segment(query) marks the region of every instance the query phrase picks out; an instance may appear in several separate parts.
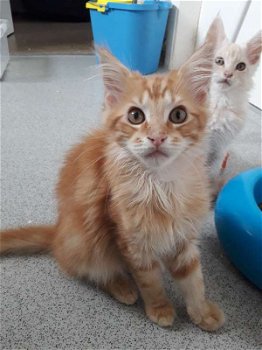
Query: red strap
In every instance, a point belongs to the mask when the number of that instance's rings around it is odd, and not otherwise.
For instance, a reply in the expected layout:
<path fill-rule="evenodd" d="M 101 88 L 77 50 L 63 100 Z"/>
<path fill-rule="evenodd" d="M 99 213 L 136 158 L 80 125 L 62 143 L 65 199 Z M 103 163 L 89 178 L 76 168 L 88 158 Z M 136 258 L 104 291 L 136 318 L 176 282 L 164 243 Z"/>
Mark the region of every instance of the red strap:
<path fill-rule="evenodd" d="M 224 171 L 227 166 L 228 159 L 229 157 L 229 153 L 227 153 L 222 163 L 221 167 L 221 171 Z"/>

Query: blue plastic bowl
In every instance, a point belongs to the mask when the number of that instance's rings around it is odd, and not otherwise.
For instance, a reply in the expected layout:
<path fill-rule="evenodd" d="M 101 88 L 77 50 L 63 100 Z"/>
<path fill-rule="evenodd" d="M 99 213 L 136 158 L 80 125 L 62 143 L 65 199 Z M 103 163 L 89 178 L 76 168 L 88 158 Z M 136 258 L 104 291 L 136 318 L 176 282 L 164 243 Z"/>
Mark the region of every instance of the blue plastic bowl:
<path fill-rule="evenodd" d="M 101 46 L 108 48 L 114 56 L 118 58 L 125 66 L 134 71 L 138 71 L 143 74 L 149 74 L 155 72 L 158 68 L 159 62 L 167 21 L 169 10 L 172 5 L 168 2 L 146 2 L 142 4 L 107 3 L 105 13 L 94 10 L 90 10 L 93 35 L 95 44 Z"/>
<path fill-rule="evenodd" d="M 215 223 L 219 239 L 226 253 L 235 266 L 253 283 L 262 290 L 262 212 L 258 205 L 262 203 L 262 168 L 255 168 L 240 174 L 229 181 L 224 187 L 220 193 L 215 208 Z"/>

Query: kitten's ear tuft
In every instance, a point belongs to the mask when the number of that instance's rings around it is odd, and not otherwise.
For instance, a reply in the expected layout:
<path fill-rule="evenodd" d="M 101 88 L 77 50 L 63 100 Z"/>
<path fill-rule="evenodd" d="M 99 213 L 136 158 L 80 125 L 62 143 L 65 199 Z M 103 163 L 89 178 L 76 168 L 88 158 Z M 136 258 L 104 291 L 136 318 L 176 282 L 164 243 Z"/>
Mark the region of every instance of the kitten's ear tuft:
<path fill-rule="evenodd" d="M 121 63 L 107 50 L 103 48 L 96 48 L 99 55 L 103 74 L 103 78 L 105 90 L 105 106 L 112 107 L 120 101 L 123 94 L 125 92 L 125 88 L 127 83 L 127 79 L 130 73 L 128 69 Z"/>
<path fill-rule="evenodd" d="M 218 14 L 213 21 L 210 26 L 207 33 L 205 40 L 205 42 L 215 43 L 217 45 L 221 45 L 221 43 L 227 41 L 227 40 L 224 28 L 223 22 L 219 14 Z"/>
<path fill-rule="evenodd" d="M 204 103 L 206 99 L 211 78 L 212 74 L 212 70 L 214 58 L 214 54 L 215 50 L 220 43 L 226 39 L 223 23 L 219 15 L 218 15 L 211 24 L 207 33 L 204 43 L 179 70 L 180 78 L 183 82 L 182 84 L 191 94 L 197 103 Z"/>
<path fill-rule="evenodd" d="M 183 86 L 186 90 L 190 92 L 191 96 L 195 99 L 196 102 L 201 104 L 205 102 L 208 91 L 210 79 L 211 79 L 213 63 L 214 51 L 215 43 L 207 42 L 195 52 L 191 57 L 180 69 L 178 73 L 180 77 L 180 81 L 179 86 Z"/>
<path fill-rule="evenodd" d="M 246 47 L 246 52 L 249 63 L 253 65 L 254 64 L 255 64 L 259 61 L 261 53 L 262 47 L 262 31 L 260 30 L 252 39 L 247 42 Z"/>

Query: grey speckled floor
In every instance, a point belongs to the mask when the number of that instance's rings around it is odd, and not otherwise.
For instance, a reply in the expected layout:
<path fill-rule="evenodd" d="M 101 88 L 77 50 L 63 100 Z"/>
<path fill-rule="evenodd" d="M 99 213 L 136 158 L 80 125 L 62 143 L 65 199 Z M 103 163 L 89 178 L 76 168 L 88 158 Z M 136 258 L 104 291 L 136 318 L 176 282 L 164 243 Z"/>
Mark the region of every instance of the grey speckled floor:
<path fill-rule="evenodd" d="M 60 273 L 54 261 L 49 256 L 27 257 L 5 257 L 1 261 L 1 349 L 180 349 L 246 349 L 261 349 L 262 305 L 260 292 L 242 277 L 223 254 L 218 242 L 213 223 L 212 215 L 209 216 L 203 228 L 203 237 L 201 243 L 203 265 L 208 295 L 224 308 L 227 319 L 226 326 L 214 335 L 202 331 L 189 322 L 180 296 L 176 293 L 170 279 L 165 279 L 168 292 L 176 306 L 178 317 L 172 329 L 163 329 L 151 323 L 145 316 L 140 302 L 133 306 L 123 306 L 89 284 L 70 279 Z M 2 198 L 2 227 L 31 223 L 45 223 L 53 221 L 55 217 L 55 205 L 53 190 L 57 174 L 64 152 L 88 130 L 98 124 L 102 87 L 101 80 L 95 76 L 98 71 L 94 69 L 95 59 L 91 56 L 40 57 L 16 57 L 12 59 L 4 80 L 1 84 L 2 132 Z M 235 143 L 232 151 L 229 171 L 231 174 L 260 164 L 260 146 L 261 116 L 250 109 L 246 129 Z"/>

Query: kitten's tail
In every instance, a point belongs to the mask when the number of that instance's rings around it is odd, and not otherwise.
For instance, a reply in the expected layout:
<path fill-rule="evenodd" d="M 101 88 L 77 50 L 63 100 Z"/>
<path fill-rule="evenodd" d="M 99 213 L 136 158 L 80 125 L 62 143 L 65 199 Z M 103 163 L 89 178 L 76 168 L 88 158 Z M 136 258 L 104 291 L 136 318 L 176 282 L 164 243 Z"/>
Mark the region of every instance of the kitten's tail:
<path fill-rule="evenodd" d="M 25 254 L 47 252 L 51 251 L 52 244 L 55 236 L 56 230 L 56 226 L 55 225 L 51 226 L 31 226 L 5 230 L 0 232 L 0 255 L 9 253 L 16 254 Z"/>

